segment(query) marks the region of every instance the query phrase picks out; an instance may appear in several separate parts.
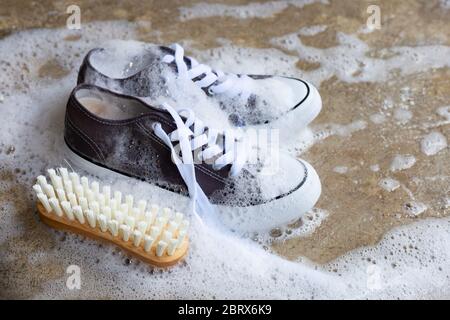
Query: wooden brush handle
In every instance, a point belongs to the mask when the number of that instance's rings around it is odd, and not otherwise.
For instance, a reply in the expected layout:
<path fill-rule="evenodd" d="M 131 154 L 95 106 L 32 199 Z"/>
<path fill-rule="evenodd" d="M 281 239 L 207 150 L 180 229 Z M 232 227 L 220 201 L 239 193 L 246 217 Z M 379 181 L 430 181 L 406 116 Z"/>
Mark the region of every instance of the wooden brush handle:
<path fill-rule="evenodd" d="M 42 204 L 38 202 L 37 207 L 40 219 L 49 226 L 55 229 L 68 231 L 85 236 L 92 239 L 99 240 L 103 242 L 108 242 L 118 246 L 131 255 L 151 265 L 159 267 L 168 267 L 174 265 L 186 256 L 188 249 L 189 242 L 187 236 L 180 247 L 175 250 L 174 254 L 170 256 L 165 253 L 160 257 L 155 254 L 156 246 L 153 246 L 148 253 L 144 250 L 142 245 L 138 247 L 134 246 L 131 240 L 125 242 L 122 238 L 113 236 L 110 232 L 102 232 L 98 226 L 91 228 L 87 222 L 84 224 L 80 224 L 77 220 L 71 221 L 64 216 L 60 217 L 53 213 L 48 213 Z"/>

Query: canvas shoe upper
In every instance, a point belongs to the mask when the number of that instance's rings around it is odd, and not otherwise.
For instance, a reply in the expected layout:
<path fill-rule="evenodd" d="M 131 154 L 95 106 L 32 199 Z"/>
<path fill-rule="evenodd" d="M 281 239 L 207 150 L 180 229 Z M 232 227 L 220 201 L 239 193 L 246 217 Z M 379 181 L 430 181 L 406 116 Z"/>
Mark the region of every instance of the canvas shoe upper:
<path fill-rule="evenodd" d="M 183 197 L 190 195 L 201 209 L 213 207 L 219 214 L 221 220 L 231 224 L 232 220 L 239 219 L 239 226 L 246 230 L 269 228 L 295 219 L 314 205 L 320 194 L 320 181 L 314 169 L 305 161 L 292 158 L 281 153 L 275 154 L 276 161 L 271 160 L 275 156 L 259 157 L 251 161 L 244 139 L 231 131 L 223 132 L 206 127 L 190 109 L 175 111 L 168 103 L 156 108 L 139 98 L 113 92 L 103 88 L 84 84 L 76 87 L 70 96 L 66 110 L 64 139 L 72 155 L 94 166 L 146 181 L 162 189 L 169 190 Z"/>

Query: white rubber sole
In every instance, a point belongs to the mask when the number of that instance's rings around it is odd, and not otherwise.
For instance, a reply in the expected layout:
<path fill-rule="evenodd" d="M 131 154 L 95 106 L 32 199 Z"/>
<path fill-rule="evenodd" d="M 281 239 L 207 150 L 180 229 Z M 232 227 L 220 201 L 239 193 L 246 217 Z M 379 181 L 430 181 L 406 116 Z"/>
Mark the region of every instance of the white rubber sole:
<path fill-rule="evenodd" d="M 265 231 L 278 226 L 286 224 L 294 220 L 299 218 L 314 207 L 321 195 L 321 183 L 318 174 L 310 164 L 302 160 L 300 161 L 306 166 L 307 172 L 307 177 L 302 186 L 290 194 L 280 199 L 275 200 L 259 205 L 244 207 L 238 207 L 232 208 L 224 206 L 215 206 L 220 213 L 219 218 L 224 224 L 236 230 L 243 231 Z"/>
<path fill-rule="evenodd" d="M 312 209 L 320 197 L 321 191 L 321 183 L 318 175 L 312 166 L 304 160 L 300 161 L 305 165 L 307 172 L 307 176 L 302 186 L 290 194 L 280 199 L 275 200 L 259 205 L 244 207 L 233 207 L 221 205 L 214 205 L 218 215 L 218 220 L 231 229 L 242 232 L 247 232 L 264 231 L 290 222 L 301 217 L 305 213 Z M 107 181 L 112 181 L 117 180 L 117 177 L 126 177 L 126 176 L 95 164 L 79 156 L 67 147 L 64 142 L 64 152 L 66 159 L 75 170 L 81 170 L 87 172 Z M 189 208 L 190 198 L 152 185 L 152 197 L 158 199 L 170 199 L 170 203 L 176 203 L 178 208 Z M 165 201 L 159 201 L 163 206 Z"/>

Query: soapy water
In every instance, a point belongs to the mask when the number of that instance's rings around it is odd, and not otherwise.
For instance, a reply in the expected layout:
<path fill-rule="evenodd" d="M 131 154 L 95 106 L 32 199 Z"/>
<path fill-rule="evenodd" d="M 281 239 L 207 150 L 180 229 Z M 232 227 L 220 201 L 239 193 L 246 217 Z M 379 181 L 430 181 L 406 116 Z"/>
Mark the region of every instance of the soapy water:
<path fill-rule="evenodd" d="M 35 221 L 31 188 L 35 178 L 47 168 L 66 164 L 61 154 L 64 107 L 71 89 L 75 85 L 76 72 L 84 54 L 102 40 L 117 38 L 134 38 L 133 27 L 125 22 L 84 24 L 83 38 L 75 42 L 63 40 L 70 32 L 66 30 L 34 30 L 14 34 L 0 41 L 0 93 L 3 98 L 0 102 L 1 118 L 0 162 L 1 172 L 16 172 L 16 182 L 5 180 L 0 181 L 0 195 L 17 184 L 23 188 L 22 199 L 3 203 L 1 243 L 9 242 L 11 250 L 3 253 L 2 264 L 14 261 L 17 252 L 25 251 L 29 264 L 45 260 L 56 261 L 63 269 L 56 279 L 48 279 L 33 296 L 37 298 L 53 297 L 163 298 L 395 298 L 449 297 L 450 219 L 430 219 L 396 229 L 386 234 L 381 242 L 375 246 L 358 249 L 322 266 L 302 260 L 290 262 L 265 250 L 269 240 L 263 238 L 255 242 L 248 238 L 219 231 L 194 222 L 190 231 L 190 252 L 185 262 L 167 271 L 153 269 L 137 261 L 132 261 L 111 246 L 99 246 L 96 242 L 69 235 L 61 242 L 61 233 L 52 231 Z M 296 61 L 274 49 L 247 49 L 228 46 L 203 53 L 206 61 L 213 60 L 210 54 L 220 53 L 221 59 L 213 59 L 230 63 L 230 68 L 237 68 L 238 62 L 249 61 L 245 68 L 270 73 L 288 71 Z M 135 197 L 144 198 L 159 203 L 170 203 L 178 209 L 186 211 L 185 204 L 174 203 L 169 192 L 166 199 L 152 199 L 152 186 L 129 179 L 120 179 L 112 184 L 112 188 L 127 192 L 131 189 Z M 328 135 L 347 135 L 363 129 L 368 123 L 357 122 L 349 126 L 332 125 L 320 134 L 303 133 L 305 148 Z M 65 268 L 73 264 L 81 267 L 82 282 L 80 291 L 67 291 Z M 40 67 L 50 59 L 55 60 L 57 64 L 67 71 L 67 75 L 59 78 L 38 77 Z M 426 210 L 420 204 L 414 203 L 406 208 L 414 215 Z M 33 273 L 43 273 L 36 266 L 20 276 L 33 278 Z M 318 226 L 329 213 L 320 213 L 314 220 Z M 25 248 L 20 241 L 15 245 L 16 237 L 26 237 Z M 50 239 L 57 242 L 53 247 L 42 244 Z M 8 267 L 17 268 L 17 264 L 11 263 Z M 34 230 L 24 230 L 32 224 Z M 306 234 L 312 230 L 306 228 L 302 231 Z M 16 290 L 28 291 L 27 286 Z"/>

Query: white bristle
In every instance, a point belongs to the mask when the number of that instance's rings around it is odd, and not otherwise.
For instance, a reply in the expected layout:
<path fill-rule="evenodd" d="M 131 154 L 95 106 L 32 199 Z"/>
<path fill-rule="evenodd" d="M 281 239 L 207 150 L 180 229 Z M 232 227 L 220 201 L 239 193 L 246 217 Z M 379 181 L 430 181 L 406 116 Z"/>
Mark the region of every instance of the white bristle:
<path fill-rule="evenodd" d="M 167 230 L 173 234 L 177 230 L 178 226 L 178 224 L 176 222 L 172 221 L 170 221 L 168 225 Z"/>
<path fill-rule="evenodd" d="M 109 228 L 110 231 L 113 236 L 118 236 L 119 229 L 119 225 L 117 221 L 115 220 L 110 220 L 108 224 Z"/>
<path fill-rule="evenodd" d="M 143 234 L 145 234 L 147 230 L 147 222 L 143 221 L 139 221 L 137 225 L 137 229 Z"/>
<path fill-rule="evenodd" d="M 156 226 L 152 226 L 150 229 L 150 236 L 155 239 L 158 237 L 161 229 L 160 228 Z"/>
<path fill-rule="evenodd" d="M 137 208 L 133 208 L 132 212 L 132 216 L 135 217 L 136 221 L 137 221 L 141 220 L 142 216 L 141 217 L 140 210 Z"/>
<path fill-rule="evenodd" d="M 125 200 L 126 205 L 127 203 L 128 209 L 128 214 L 130 215 L 132 214 L 133 204 L 133 196 L 131 195 L 126 195 Z"/>
<path fill-rule="evenodd" d="M 175 251 L 177 248 L 178 241 L 175 239 L 170 239 L 167 250 L 167 254 L 170 256 L 172 256 L 175 252 Z"/>
<path fill-rule="evenodd" d="M 98 202 L 94 201 L 92 202 L 90 202 L 90 209 L 93 210 L 94 214 L 98 215 L 100 212 L 100 208 Z"/>
<path fill-rule="evenodd" d="M 37 196 L 39 200 L 44 207 L 47 212 L 52 212 L 52 209 L 47 197 L 44 193 L 38 193 Z"/>
<path fill-rule="evenodd" d="M 122 199 L 122 193 L 119 191 L 115 191 L 114 194 L 114 198 L 117 206 L 119 207 L 121 205 Z"/>
<path fill-rule="evenodd" d="M 47 184 L 46 177 L 41 175 L 37 177 L 37 181 L 41 188 L 41 189 L 45 191 L 45 187 Z"/>
<path fill-rule="evenodd" d="M 138 203 L 138 207 L 142 216 L 143 215 L 145 214 L 145 211 L 147 203 L 145 200 L 139 200 Z"/>
<path fill-rule="evenodd" d="M 73 188 L 71 180 L 70 179 L 68 180 L 63 180 L 64 188 L 67 194 L 72 193 L 73 193 Z"/>
<path fill-rule="evenodd" d="M 116 211 L 114 217 L 114 219 L 118 221 L 120 225 L 121 224 L 122 224 L 124 220 L 124 216 L 122 212 L 120 211 Z"/>
<path fill-rule="evenodd" d="M 52 198 L 50 198 L 49 201 L 50 205 L 55 212 L 60 218 L 63 214 L 63 212 L 61 208 L 58 200 L 54 197 Z"/>
<path fill-rule="evenodd" d="M 160 218 L 162 218 L 162 225 L 165 226 L 166 226 L 169 221 L 170 217 L 168 217 L 167 215 Z"/>
<path fill-rule="evenodd" d="M 163 228 L 165 225 L 165 218 L 161 217 L 159 217 L 156 219 L 155 226 L 156 226 L 160 228 Z"/>
<path fill-rule="evenodd" d="M 72 172 L 70 173 L 69 174 L 70 179 L 72 182 L 72 184 L 75 189 L 80 183 L 80 179 L 77 173 L 73 172 Z"/>
<path fill-rule="evenodd" d="M 116 199 L 115 198 L 111 198 L 109 204 L 110 208 L 111 207 L 113 213 L 118 208 Z"/>
<path fill-rule="evenodd" d="M 52 180 L 52 181 L 54 188 L 58 189 L 62 189 L 64 188 L 62 178 L 58 176 L 55 174 L 53 179 Z"/>
<path fill-rule="evenodd" d="M 93 211 L 91 210 L 87 210 L 85 211 L 88 222 L 91 227 L 94 228 L 96 227 L 96 217 Z"/>
<path fill-rule="evenodd" d="M 55 170 L 53 169 L 48 169 L 47 171 L 49 175 L 51 182 L 54 187 L 54 188 L 58 188 L 60 187 L 56 184 L 59 182 L 56 181 L 57 175 Z"/>
<path fill-rule="evenodd" d="M 84 216 L 82 210 L 83 209 L 79 206 L 75 206 L 73 209 L 73 212 L 78 221 L 82 224 L 86 223 L 85 222 Z"/>
<path fill-rule="evenodd" d="M 82 185 L 77 185 L 75 188 L 75 193 L 78 199 L 82 198 L 83 196 L 84 198 L 84 189 Z"/>
<path fill-rule="evenodd" d="M 87 190 L 85 190 L 85 196 L 87 199 L 89 203 L 91 203 L 95 201 L 94 195 L 92 191 L 89 189 Z"/>
<path fill-rule="evenodd" d="M 59 172 L 63 180 L 64 181 L 69 180 L 68 170 L 66 168 L 62 168 L 62 167 L 58 169 Z"/>
<path fill-rule="evenodd" d="M 46 184 L 44 188 L 43 189 L 46 194 L 48 197 L 49 198 L 56 198 L 56 195 L 54 189 L 51 184 Z"/>
<path fill-rule="evenodd" d="M 159 258 L 160 257 L 164 254 L 164 252 L 167 246 L 167 243 L 163 241 L 159 241 L 156 248 L 156 254 Z"/>
<path fill-rule="evenodd" d="M 107 230 L 107 221 L 105 216 L 101 214 L 99 215 L 98 216 L 98 221 L 100 228 L 102 232 L 106 232 Z"/>
<path fill-rule="evenodd" d="M 164 209 L 163 207 L 163 211 L 162 209 L 163 213 L 162 216 L 165 218 L 169 219 L 171 215 L 171 209 L 166 207 Z"/>
<path fill-rule="evenodd" d="M 83 211 L 87 211 L 89 209 L 88 204 L 88 200 L 84 197 L 83 197 L 79 199 L 79 203 Z"/>
<path fill-rule="evenodd" d="M 94 180 L 91 184 L 91 190 L 95 199 L 97 199 L 99 192 L 99 183 L 95 181 Z"/>
<path fill-rule="evenodd" d="M 69 202 L 68 201 L 64 201 L 60 203 L 68 219 L 73 221 L 74 219 L 73 211 L 71 206 Z"/>
<path fill-rule="evenodd" d="M 177 247 L 180 247 L 184 240 L 186 236 L 186 231 L 184 230 L 182 231 L 180 231 L 178 235 L 177 241 L 178 243 L 177 242 Z"/>
<path fill-rule="evenodd" d="M 110 186 L 104 186 L 102 189 L 105 200 L 105 204 L 106 206 L 110 206 L 111 190 Z"/>
<path fill-rule="evenodd" d="M 134 229 L 135 225 L 135 218 L 130 216 L 127 216 L 125 219 L 125 221 L 126 225 L 127 225 L 132 229 Z"/>
<path fill-rule="evenodd" d="M 162 240 L 166 242 L 170 242 L 169 241 L 172 237 L 172 233 L 168 231 L 164 231 L 163 233 Z"/>
<path fill-rule="evenodd" d="M 83 176 L 80 180 L 81 180 L 81 184 L 83 188 L 85 195 L 89 189 L 90 191 L 89 185 L 89 181 L 87 177 Z"/>
<path fill-rule="evenodd" d="M 107 218 L 108 220 L 111 219 L 111 209 L 109 207 L 105 206 L 103 206 L 101 211 L 103 215 L 104 214 Z"/>
<path fill-rule="evenodd" d="M 178 224 L 180 224 L 182 222 L 184 215 L 182 213 L 178 212 L 176 212 L 174 221 Z"/>
<path fill-rule="evenodd" d="M 98 194 L 97 198 L 98 204 L 99 202 L 100 207 L 104 207 L 105 205 L 105 198 L 103 194 Z"/>
<path fill-rule="evenodd" d="M 133 244 L 136 248 L 137 247 L 140 245 L 142 238 L 142 234 L 139 230 L 135 230 L 133 233 Z"/>
<path fill-rule="evenodd" d="M 128 215 L 128 205 L 126 204 L 121 204 L 120 209 L 120 210 L 123 214 Z"/>
<path fill-rule="evenodd" d="M 58 199 L 61 201 L 67 201 L 67 200 L 64 189 L 63 188 L 60 188 L 56 189 L 56 192 L 58 196 Z"/>
<path fill-rule="evenodd" d="M 34 190 L 36 194 L 43 193 L 43 191 L 40 185 L 39 184 L 35 184 L 34 186 L 33 184 L 33 190 Z"/>
<path fill-rule="evenodd" d="M 147 222 L 148 226 L 149 226 L 153 223 L 155 215 L 152 212 L 148 211 L 145 214 L 145 218 L 143 219 Z"/>
<path fill-rule="evenodd" d="M 153 238 L 150 236 L 146 235 L 145 237 L 144 235 L 144 249 L 147 253 L 148 252 L 150 251 L 152 246 L 154 242 L 154 238 Z"/>
<path fill-rule="evenodd" d="M 120 229 L 122 233 L 122 238 L 125 242 L 129 241 L 131 230 L 129 226 L 125 225 L 121 225 L 120 228 Z"/>
<path fill-rule="evenodd" d="M 183 226 L 178 229 L 178 234 L 185 233 L 186 234 L 188 229 L 185 227 Z"/>
<path fill-rule="evenodd" d="M 159 210 L 159 206 L 155 204 L 152 204 L 150 208 L 150 210 L 155 217 L 156 217 L 156 214 L 157 216 Z"/>
<path fill-rule="evenodd" d="M 78 203 L 76 197 L 74 193 L 69 193 L 67 196 L 70 203 L 73 207 L 78 205 Z"/>

